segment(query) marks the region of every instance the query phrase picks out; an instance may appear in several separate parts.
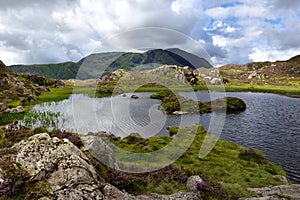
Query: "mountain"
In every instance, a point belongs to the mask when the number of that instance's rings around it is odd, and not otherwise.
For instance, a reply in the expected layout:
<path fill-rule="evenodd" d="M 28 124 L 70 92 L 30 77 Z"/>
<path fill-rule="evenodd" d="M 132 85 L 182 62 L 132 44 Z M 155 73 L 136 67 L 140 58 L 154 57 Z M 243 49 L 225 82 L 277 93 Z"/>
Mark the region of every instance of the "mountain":
<path fill-rule="evenodd" d="M 186 60 L 187 60 L 196 68 L 211 68 L 213 67 L 208 61 L 203 58 L 198 56 L 182 50 L 178 48 L 169 48 L 171 49 L 167 49 L 167 51 L 171 52 L 180 56 Z"/>
<path fill-rule="evenodd" d="M 223 66 L 219 68 L 220 73 L 223 77 L 228 79 L 232 81 L 236 81 L 240 83 L 254 83 L 263 84 L 265 83 L 279 85 L 300 85 L 300 55 L 299 55 L 285 61 L 268 62 L 270 61 L 262 62 L 254 62 L 246 64 L 241 65 L 235 64 L 230 64 Z"/>
<path fill-rule="evenodd" d="M 125 53 L 122 55 L 112 63 L 110 64 L 110 68 L 114 70 L 121 68 L 128 70 L 139 70 L 137 71 L 148 69 L 152 69 L 162 65 L 168 65 L 187 66 L 192 69 L 195 69 L 201 67 L 207 68 L 211 68 L 213 66 L 204 59 L 180 49 L 174 49 L 168 49 L 164 50 L 160 49 L 150 50 L 144 53 Z"/>
<path fill-rule="evenodd" d="M 97 78 L 101 75 L 107 74 L 118 69 L 125 69 L 129 71 L 138 71 L 148 69 L 152 69 L 165 64 L 183 66 L 187 66 L 193 69 L 200 67 L 211 68 L 212 66 L 204 59 L 179 49 L 167 49 L 165 50 L 159 49 L 150 50 L 143 53 L 123 52 L 109 52 L 92 54 L 82 59 L 78 62 L 69 62 L 53 64 L 18 65 L 9 66 L 10 69 L 16 72 L 25 72 L 41 74 L 47 78 L 62 79 L 71 79 L 75 78 L 80 79 L 84 79 Z"/>

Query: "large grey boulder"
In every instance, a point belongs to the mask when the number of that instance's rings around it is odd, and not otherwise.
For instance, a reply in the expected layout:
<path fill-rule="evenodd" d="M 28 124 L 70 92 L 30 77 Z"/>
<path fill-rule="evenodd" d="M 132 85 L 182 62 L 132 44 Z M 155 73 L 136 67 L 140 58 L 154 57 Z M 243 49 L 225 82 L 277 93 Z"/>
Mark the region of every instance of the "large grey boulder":
<path fill-rule="evenodd" d="M 53 195 L 49 199 L 135 199 L 126 193 L 122 192 L 113 186 L 105 182 L 104 180 L 97 176 L 97 173 L 84 153 L 68 140 L 66 139 L 51 138 L 46 132 L 42 134 L 35 135 L 25 140 L 24 140 L 14 146 L 18 152 L 16 156 L 16 162 L 20 163 L 24 169 L 28 171 L 30 180 L 35 181 L 46 180 L 50 185 Z"/>

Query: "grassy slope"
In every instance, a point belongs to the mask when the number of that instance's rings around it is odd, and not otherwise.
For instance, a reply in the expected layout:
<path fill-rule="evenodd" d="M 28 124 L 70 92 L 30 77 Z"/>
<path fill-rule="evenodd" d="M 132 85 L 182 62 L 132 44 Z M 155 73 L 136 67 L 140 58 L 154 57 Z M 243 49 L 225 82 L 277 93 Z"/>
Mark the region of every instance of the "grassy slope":
<path fill-rule="evenodd" d="M 280 174 L 285 175 L 285 172 L 280 168 L 265 160 L 260 160 L 255 158 L 247 159 L 242 159 L 239 157 L 239 153 L 244 151 L 244 148 L 231 142 L 220 140 L 218 141 L 213 149 L 207 156 L 202 159 L 199 158 L 199 151 L 203 141 L 207 133 L 203 127 L 198 127 L 197 133 L 192 143 L 189 148 L 174 164 L 181 169 L 192 174 L 197 174 L 203 177 L 208 177 L 219 182 L 228 193 L 228 198 L 231 199 L 244 196 L 250 196 L 252 193 L 247 190 L 248 187 L 261 187 L 271 185 L 283 184 L 279 179 L 274 178 L 273 174 Z M 137 152 L 146 152 L 144 147 L 148 146 L 149 151 L 155 150 L 161 148 L 170 142 L 170 138 L 164 137 L 154 137 L 147 140 L 139 139 L 128 141 L 128 138 L 120 139 L 113 139 L 113 143 L 122 148 L 128 151 Z M 154 187 L 151 183 L 135 189 L 140 193 L 150 193 L 154 192 L 161 193 L 172 193 L 180 191 L 185 187 L 182 183 L 170 182 Z M 190 128 L 185 128 L 183 132 L 187 135 Z M 210 191 L 210 196 L 214 196 L 213 193 L 218 191 Z M 181 135 L 177 135 L 177 137 L 182 137 Z M 123 155 L 125 159 L 126 161 L 126 155 Z M 206 178 L 205 181 L 209 181 Z"/>
<path fill-rule="evenodd" d="M 25 73 L 40 74 L 46 77 L 46 78 L 59 79 L 70 79 L 76 77 L 76 75 L 80 65 L 78 63 L 70 62 L 66 62 L 64 63 L 50 64 L 46 64 L 26 65 L 17 65 L 9 66 L 9 68 L 15 72 L 20 73 Z"/>

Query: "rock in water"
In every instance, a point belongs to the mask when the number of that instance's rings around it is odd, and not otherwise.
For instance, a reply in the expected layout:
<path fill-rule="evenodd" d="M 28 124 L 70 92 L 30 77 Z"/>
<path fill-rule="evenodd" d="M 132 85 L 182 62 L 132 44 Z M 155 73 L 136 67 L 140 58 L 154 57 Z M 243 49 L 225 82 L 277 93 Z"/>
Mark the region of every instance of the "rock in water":
<path fill-rule="evenodd" d="M 136 95 L 132 95 L 131 98 L 133 99 L 137 99 L 140 98 Z"/>
<path fill-rule="evenodd" d="M 24 140 L 14 146 L 17 150 L 16 162 L 20 163 L 25 170 L 28 171 L 30 180 L 35 181 L 46 180 L 50 185 L 53 195 L 47 198 L 54 199 L 133 199 L 135 198 L 121 191 L 109 184 L 99 177 L 88 159 L 83 152 L 67 139 L 62 140 L 55 137 L 53 139 L 46 133 L 35 135 L 26 140 Z"/>

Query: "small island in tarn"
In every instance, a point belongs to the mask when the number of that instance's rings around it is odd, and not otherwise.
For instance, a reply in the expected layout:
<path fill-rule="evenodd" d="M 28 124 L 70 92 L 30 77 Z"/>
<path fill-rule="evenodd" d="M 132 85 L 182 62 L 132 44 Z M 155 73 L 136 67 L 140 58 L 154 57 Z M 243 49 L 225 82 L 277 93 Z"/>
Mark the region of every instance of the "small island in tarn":
<path fill-rule="evenodd" d="M 151 98 L 155 99 L 159 99 L 162 101 L 161 106 L 164 111 L 169 114 L 179 114 L 198 113 L 202 114 L 203 113 L 209 113 L 214 111 L 217 112 L 221 112 L 234 113 L 241 112 L 246 110 L 246 106 L 245 102 L 241 99 L 234 97 L 226 97 L 218 99 L 211 101 L 194 101 L 183 97 L 178 94 L 175 94 L 170 91 L 162 91 L 151 95 Z"/>

